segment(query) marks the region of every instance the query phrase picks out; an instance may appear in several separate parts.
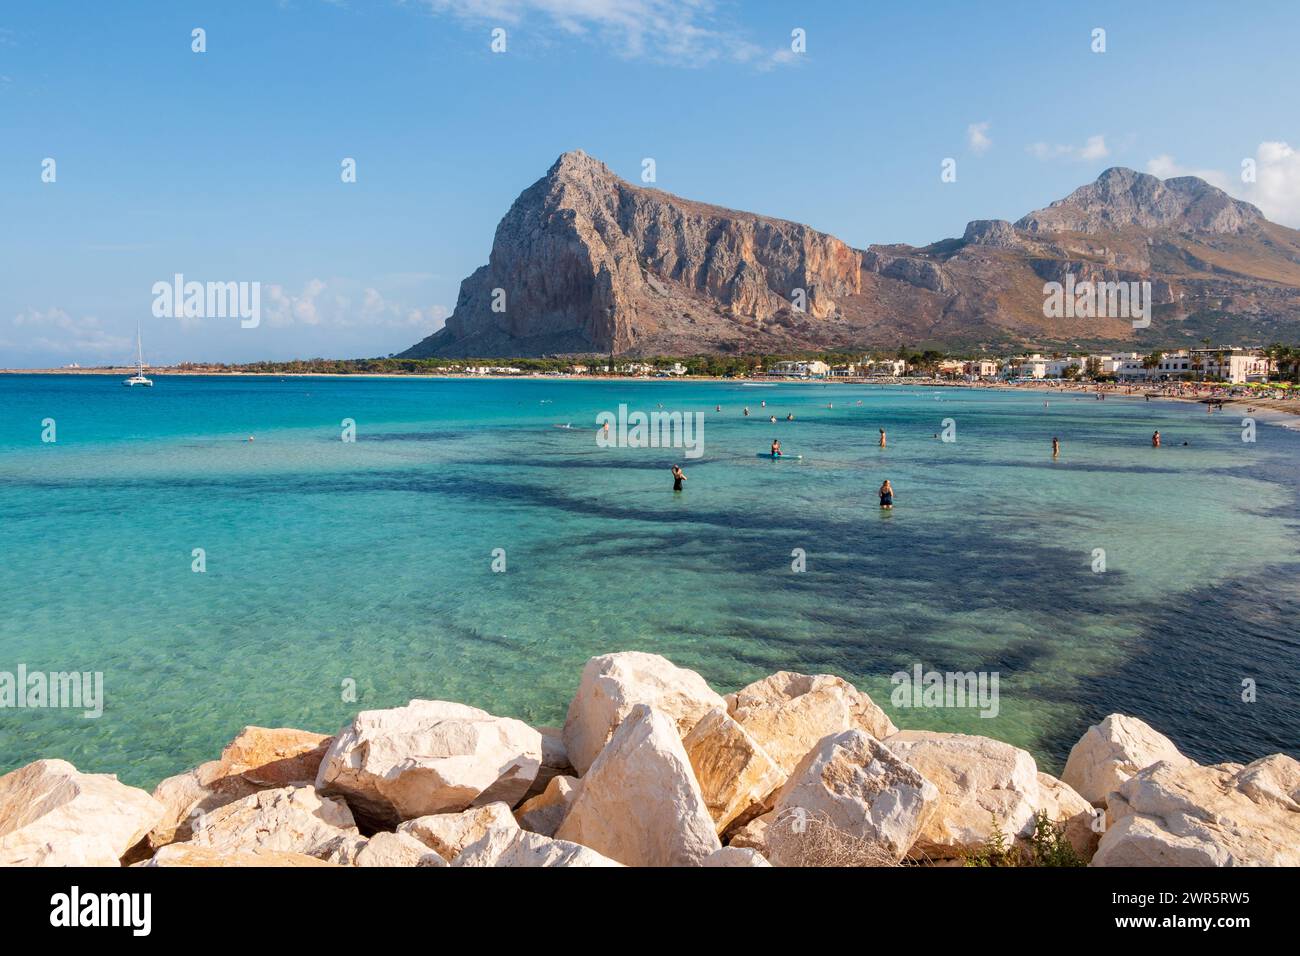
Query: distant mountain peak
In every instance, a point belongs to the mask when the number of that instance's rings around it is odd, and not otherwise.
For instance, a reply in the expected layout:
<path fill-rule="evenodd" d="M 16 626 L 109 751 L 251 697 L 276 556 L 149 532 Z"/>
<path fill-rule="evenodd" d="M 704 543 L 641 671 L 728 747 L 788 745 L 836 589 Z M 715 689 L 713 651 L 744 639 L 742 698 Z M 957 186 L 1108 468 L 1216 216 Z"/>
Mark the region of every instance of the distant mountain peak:
<path fill-rule="evenodd" d="M 579 148 L 562 153 L 549 169 L 546 177 L 551 179 L 560 178 L 597 176 L 603 178 L 617 178 L 607 165 Z"/>
<path fill-rule="evenodd" d="M 1251 231 L 1266 220 L 1258 207 L 1236 199 L 1202 179 L 1194 176 L 1177 177 L 1166 180 L 1125 167 L 1111 167 L 1101 173 L 1094 182 L 1078 188 L 1068 196 L 1024 217 L 1015 224 L 1016 228 L 1032 232 L 1064 232 L 1095 233 L 1128 228 L 1153 229 L 1235 235 Z"/>
<path fill-rule="evenodd" d="M 403 357 L 498 357 L 536 355 L 682 355 L 709 352 L 767 353 L 927 344 L 980 348 L 1136 341 L 1133 324 L 1121 316 L 1056 320 L 1043 310 L 1043 285 L 1073 275 L 1091 281 L 1122 282 L 1149 280 L 1158 314 L 1160 343 L 1196 340 L 1221 327 L 1235 339 L 1277 338 L 1279 328 L 1300 327 L 1300 233 L 1267 223 L 1258 209 L 1195 177 L 1160 178 L 1115 166 L 1061 200 L 1012 224 L 995 218 L 971 221 L 962 236 L 919 248 L 896 243 L 859 250 L 803 224 L 708 204 L 620 178 L 604 163 L 579 148 L 558 155 L 546 173 L 521 192 L 498 224 L 487 261 L 462 282 L 455 309 L 443 328 L 403 353 Z"/>

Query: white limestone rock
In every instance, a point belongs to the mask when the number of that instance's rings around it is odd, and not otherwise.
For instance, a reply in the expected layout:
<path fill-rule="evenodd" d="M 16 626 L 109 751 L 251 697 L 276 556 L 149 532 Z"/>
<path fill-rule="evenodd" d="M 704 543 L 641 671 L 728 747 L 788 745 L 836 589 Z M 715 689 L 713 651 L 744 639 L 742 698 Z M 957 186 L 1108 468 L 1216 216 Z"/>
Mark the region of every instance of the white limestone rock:
<path fill-rule="evenodd" d="M 940 797 L 937 787 L 878 740 L 861 730 L 854 729 L 828 736 L 802 759 L 776 798 L 775 817 L 764 832 L 769 859 L 775 866 L 889 865 L 901 862 L 935 812 Z"/>
<path fill-rule="evenodd" d="M 67 761 L 47 758 L 0 776 L 0 866 L 118 866 L 122 857 L 158 823 L 165 811 L 164 806 L 144 791 L 120 783 L 114 774 L 83 774 Z"/>
<path fill-rule="evenodd" d="M 1096 725 L 1091 726 L 1071 750 L 1061 779 L 1088 801 L 1099 806 L 1104 804 L 1109 793 L 1120 788 L 1123 783 L 1139 771 L 1159 761 L 1166 761 L 1179 766 L 1192 765 L 1191 761 L 1179 752 L 1173 742 L 1139 719 L 1121 714 L 1111 714 Z"/>
<path fill-rule="evenodd" d="M 381 831 L 372 836 L 358 852 L 354 864 L 359 867 L 446 867 L 450 864 L 443 857 L 408 833 Z"/>
<path fill-rule="evenodd" d="M 1300 811 L 1293 808 L 1300 795 L 1300 762 L 1279 753 L 1244 766 L 1229 764 L 1210 766 L 1162 761 L 1137 772 L 1112 793 L 1108 805 L 1108 825 L 1091 865 L 1100 866 L 1300 866 Z"/>
<path fill-rule="evenodd" d="M 409 835 L 436 852 L 448 861 L 453 861 L 469 845 L 477 841 L 490 831 L 500 830 L 512 835 L 519 827 L 508 806 L 502 801 L 456 813 L 431 814 L 401 823 L 397 832 Z"/>
<path fill-rule="evenodd" d="M 640 703 L 630 711 L 582 780 L 582 787 L 555 837 L 579 843 L 628 866 L 696 866 L 721 846 L 713 822 L 672 718 Z"/>
<path fill-rule="evenodd" d="M 831 675 L 808 675 L 782 671 L 751 684 L 727 698 L 730 715 L 759 743 L 787 776 L 808 752 L 827 736 L 857 728 L 880 740 L 898 731 L 889 718 L 869 697 L 841 678 Z"/>
<path fill-rule="evenodd" d="M 939 789 L 939 800 L 908 854 L 915 859 L 930 860 L 960 858 L 985 846 L 995 827 L 1010 840 L 1031 835 L 1040 797 L 1036 763 L 1028 752 L 988 737 L 961 734 L 905 730 L 886 738 L 883 742 L 898 757 L 917 770 Z"/>
<path fill-rule="evenodd" d="M 509 867 L 532 868 L 571 867 L 615 867 L 623 865 L 608 858 L 585 846 L 523 830 L 516 830 L 507 838 L 504 831 L 495 831 L 466 848 L 459 856 L 454 865 L 460 867 Z"/>
<path fill-rule="evenodd" d="M 521 801 L 535 780 L 542 760 L 542 734 L 524 723 L 453 702 L 413 700 L 406 707 L 362 712 L 338 734 L 321 763 L 315 785 L 324 793 L 342 795 L 362 820 L 381 829 L 428 814 L 454 812 L 499 801 L 513 806 Z"/>
<path fill-rule="evenodd" d="M 699 674 L 676 666 L 659 655 L 637 652 L 620 652 L 591 658 L 585 665 L 578 689 L 570 704 L 563 731 L 563 740 L 569 760 L 579 776 L 584 776 L 616 729 L 637 704 L 646 704 L 670 719 L 676 728 L 679 737 L 684 737 L 701 717 L 717 706 L 725 709 L 724 699 L 710 688 Z"/>

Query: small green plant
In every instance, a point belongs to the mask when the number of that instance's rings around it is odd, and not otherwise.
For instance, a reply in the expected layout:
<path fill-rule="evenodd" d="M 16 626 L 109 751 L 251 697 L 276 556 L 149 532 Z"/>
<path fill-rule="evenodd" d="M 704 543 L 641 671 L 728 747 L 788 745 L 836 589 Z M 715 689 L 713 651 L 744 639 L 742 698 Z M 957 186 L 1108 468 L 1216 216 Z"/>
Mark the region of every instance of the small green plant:
<path fill-rule="evenodd" d="M 1016 866 L 1015 851 L 1011 846 L 996 817 L 992 815 L 992 831 L 982 847 L 972 853 L 966 858 L 965 865 L 973 867 L 1005 867 Z"/>
<path fill-rule="evenodd" d="M 965 858 L 965 865 L 972 867 L 1075 867 L 1086 865 L 1065 835 L 1065 824 L 1052 821 L 1045 811 L 1039 810 L 1034 813 L 1034 828 L 1026 844 L 1013 844 L 1002 830 L 996 816 L 992 815 L 992 831 L 984 844 Z"/>
<path fill-rule="evenodd" d="M 1086 865 L 1066 836 L 1065 824 L 1053 822 L 1043 810 L 1035 812 L 1034 827 L 1027 850 L 1028 862 L 1024 865 L 1042 867 L 1074 867 Z"/>

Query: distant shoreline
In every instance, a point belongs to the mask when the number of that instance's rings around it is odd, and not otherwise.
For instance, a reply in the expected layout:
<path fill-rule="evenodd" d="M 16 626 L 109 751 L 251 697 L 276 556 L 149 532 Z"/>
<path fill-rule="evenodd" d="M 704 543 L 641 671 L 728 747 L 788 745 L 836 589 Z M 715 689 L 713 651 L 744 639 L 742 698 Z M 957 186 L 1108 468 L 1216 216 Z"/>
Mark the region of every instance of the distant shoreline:
<path fill-rule="evenodd" d="M 1089 386 L 1046 380 L 1021 383 L 894 379 L 782 379 L 720 378 L 713 376 L 676 375 L 661 377 L 559 373 L 512 375 L 417 372 L 413 373 L 359 372 L 355 373 L 283 372 L 153 369 L 147 373 L 156 378 L 177 377 L 391 379 L 508 380 L 579 382 L 584 381 L 618 381 L 652 383 L 677 382 L 700 382 L 814 385 L 862 385 L 989 389 L 1004 391 L 1039 391 L 1058 394 L 1095 395 Z M 1274 414 L 1289 427 L 1300 428 L 1300 400 L 1226 396 L 1221 399 L 1224 406 L 1243 405 Z M 135 373 L 135 367 L 126 368 L 46 369 L 0 369 L 0 375 L 126 376 Z M 1153 400 L 1201 403 L 1211 396 L 1179 396 L 1163 394 L 1153 388 L 1137 385 L 1131 393 L 1113 387 L 1102 390 L 1109 398 L 1137 400 L 1150 392 Z"/>

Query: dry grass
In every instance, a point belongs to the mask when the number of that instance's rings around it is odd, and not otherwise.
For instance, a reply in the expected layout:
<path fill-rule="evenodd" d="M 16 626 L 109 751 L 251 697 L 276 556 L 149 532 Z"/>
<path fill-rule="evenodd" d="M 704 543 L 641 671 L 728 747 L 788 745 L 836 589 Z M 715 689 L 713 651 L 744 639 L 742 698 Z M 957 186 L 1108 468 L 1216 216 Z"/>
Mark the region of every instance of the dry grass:
<path fill-rule="evenodd" d="M 889 847 L 878 841 L 855 836 L 835 827 L 824 813 L 809 813 L 801 811 L 782 811 L 769 825 L 763 834 L 768 850 L 778 846 L 782 866 L 815 867 L 890 867 L 899 865 L 899 856 Z"/>

